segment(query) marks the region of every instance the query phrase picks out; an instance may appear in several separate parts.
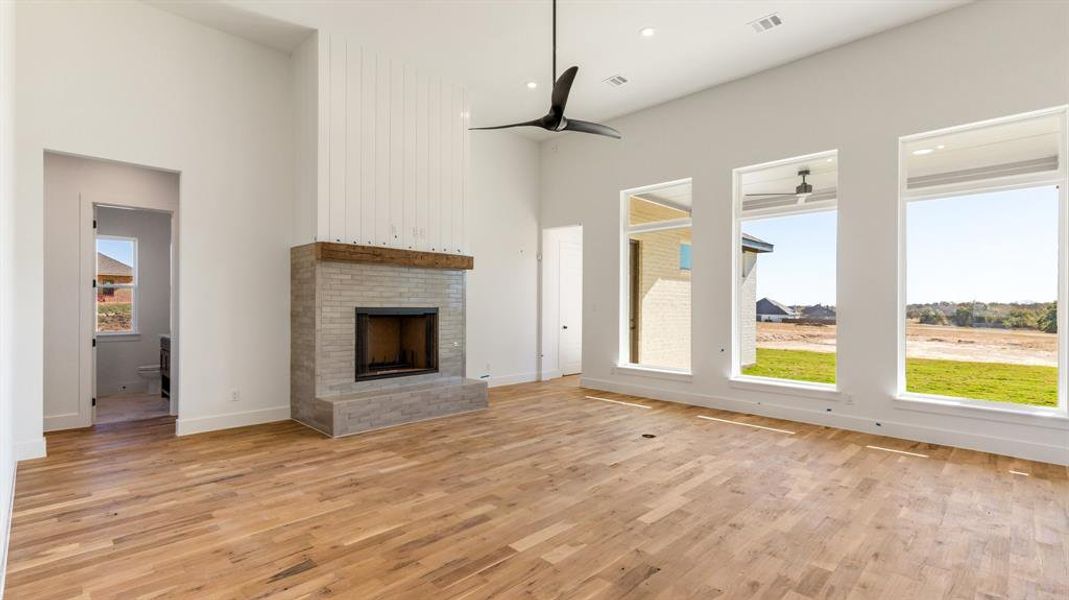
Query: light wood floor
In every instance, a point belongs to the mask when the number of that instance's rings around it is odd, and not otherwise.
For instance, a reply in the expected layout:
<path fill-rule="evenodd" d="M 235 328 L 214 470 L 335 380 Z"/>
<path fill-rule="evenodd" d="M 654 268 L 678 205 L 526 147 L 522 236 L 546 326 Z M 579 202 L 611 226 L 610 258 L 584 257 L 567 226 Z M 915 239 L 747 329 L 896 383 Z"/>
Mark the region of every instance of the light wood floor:
<path fill-rule="evenodd" d="M 19 465 L 6 598 L 357 598 L 361 599 L 542 598 L 1051 598 L 1069 598 L 1069 479 L 1066 468 L 977 453 L 595 392 L 590 395 L 641 404 L 651 409 L 595 400 L 569 380 L 493 390 L 491 410 L 332 441 L 290 421 L 175 439 L 170 417 L 48 435 L 49 458 Z M 796 432 L 787 433 L 698 418 L 699 414 Z M 925 454 L 928 458 L 870 449 L 867 444 Z"/>
<path fill-rule="evenodd" d="M 141 393 L 133 393 L 107 396 L 102 396 L 97 399 L 95 422 L 99 424 L 144 420 L 168 415 L 170 410 L 169 400 L 158 394 L 152 395 Z"/>

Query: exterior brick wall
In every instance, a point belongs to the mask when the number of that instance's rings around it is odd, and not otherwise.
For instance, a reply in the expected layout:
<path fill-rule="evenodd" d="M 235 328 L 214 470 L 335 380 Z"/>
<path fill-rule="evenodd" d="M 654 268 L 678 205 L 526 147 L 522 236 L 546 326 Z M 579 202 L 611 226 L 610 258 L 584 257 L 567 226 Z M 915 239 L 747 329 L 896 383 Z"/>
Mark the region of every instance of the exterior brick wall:
<path fill-rule="evenodd" d="M 636 234 L 630 238 L 639 242 L 639 311 L 637 326 L 639 341 L 638 362 L 645 365 L 686 369 L 691 369 L 691 272 L 680 268 L 680 245 L 691 242 L 691 229 L 687 228 Z M 631 224 L 638 224 L 689 217 L 688 213 L 632 197 L 630 209 Z"/>
<path fill-rule="evenodd" d="M 680 268 L 680 245 L 692 243 L 692 233 L 690 228 L 634 234 L 630 237 L 640 243 L 639 285 L 640 302 L 637 327 L 639 338 L 639 353 L 638 362 L 644 365 L 685 369 L 691 369 L 691 317 L 692 307 L 691 272 Z M 742 259 L 739 293 L 739 309 L 740 363 L 744 366 L 756 363 L 756 287 L 758 254 L 745 252 Z M 634 225 L 689 217 L 687 212 L 632 197 L 630 204 L 630 223 Z"/>

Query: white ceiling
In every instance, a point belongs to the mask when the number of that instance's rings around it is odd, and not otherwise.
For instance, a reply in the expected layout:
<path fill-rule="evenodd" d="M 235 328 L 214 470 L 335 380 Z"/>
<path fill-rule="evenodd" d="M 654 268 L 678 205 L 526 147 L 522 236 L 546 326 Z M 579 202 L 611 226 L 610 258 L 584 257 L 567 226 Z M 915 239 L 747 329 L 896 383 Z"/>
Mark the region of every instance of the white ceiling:
<path fill-rule="evenodd" d="M 574 64 L 581 66 L 567 110 L 573 118 L 604 121 L 798 59 L 873 34 L 953 8 L 970 0 L 733 0 L 640 0 L 622 1 L 560 0 L 558 7 L 558 70 Z M 203 1 L 149 0 L 158 7 L 277 48 L 292 49 L 310 28 L 351 33 L 368 46 L 466 86 L 473 97 L 473 125 L 489 125 L 533 119 L 547 112 L 551 83 L 551 4 L 549 0 L 329 0 L 247 0 Z M 784 25 L 758 34 L 747 23 L 776 12 Z M 619 73 L 631 81 L 618 89 L 602 81 Z M 656 35 L 646 38 L 638 34 L 643 27 L 655 27 Z M 535 80 L 539 87 L 531 91 L 524 84 Z M 527 130 L 537 139 L 550 134 Z"/>

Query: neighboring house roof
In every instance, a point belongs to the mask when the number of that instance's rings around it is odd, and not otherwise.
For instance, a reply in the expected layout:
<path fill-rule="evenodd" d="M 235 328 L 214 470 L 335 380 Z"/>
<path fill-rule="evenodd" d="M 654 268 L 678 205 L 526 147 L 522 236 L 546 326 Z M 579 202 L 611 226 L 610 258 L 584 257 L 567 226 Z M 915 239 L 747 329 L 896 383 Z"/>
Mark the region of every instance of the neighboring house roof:
<path fill-rule="evenodd" d="M 836 316 L 836 312 L 835 307 L 819 304 L 804 307 L 801 311 L 803 317 L 813 319 L 834 319 Z"/>
<path fill-rule="evenodd" d="M 767 242 L 756 237 L 746 233 L 742 233 L 742 247 L 744 251 L 748 251 L 756 253 L 763 253 L 772 252 L 774 247 L 772 243 Z"/>
<path fill-rule="evenodd" d="M 126 264 L 102 253 L 97 252 L 97 265 L 98 276 L 133 277 L 133 272 L 132 266 Z"/>
<path fill-rule="evenodd" d="M 756 311 L 758 315 L 773 315 L 794 316 L 796 312 L 789 307 L 768 298 L 763 298 L 756 303 Z"/>

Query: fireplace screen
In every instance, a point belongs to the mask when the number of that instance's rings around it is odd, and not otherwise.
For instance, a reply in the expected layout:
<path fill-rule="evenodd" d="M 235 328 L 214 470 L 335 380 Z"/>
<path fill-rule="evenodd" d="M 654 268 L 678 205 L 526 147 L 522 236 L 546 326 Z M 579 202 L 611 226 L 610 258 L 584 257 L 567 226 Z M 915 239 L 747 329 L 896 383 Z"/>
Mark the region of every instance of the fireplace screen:
<path fill-rule="evenodd" d="M 361 308 L 357 307 L 356 312 L 356 380 L 404 376 L 438 371 L 438 308 Z"/>

